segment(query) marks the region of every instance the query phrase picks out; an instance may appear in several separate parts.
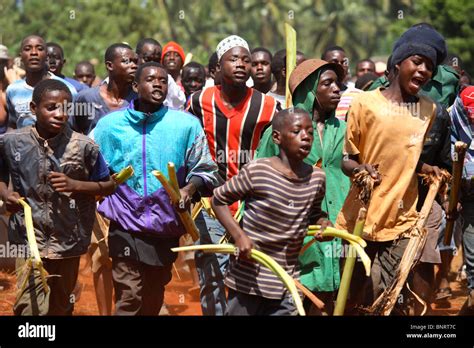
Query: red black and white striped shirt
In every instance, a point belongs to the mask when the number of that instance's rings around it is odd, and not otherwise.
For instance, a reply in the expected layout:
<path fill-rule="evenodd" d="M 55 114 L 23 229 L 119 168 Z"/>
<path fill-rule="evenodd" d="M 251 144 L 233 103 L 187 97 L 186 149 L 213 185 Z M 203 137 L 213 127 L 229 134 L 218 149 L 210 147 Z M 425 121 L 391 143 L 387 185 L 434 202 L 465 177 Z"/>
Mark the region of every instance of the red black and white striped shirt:
<path fill-rule="evenodd" d="M 211 155 L 218 165 L 220 177 L 225 181 L 237 174 L 241 167 L 253 159 L 261 137 L 264 131 L 271 121 L 276 111 L 277 103 L 275 99 L 251 88 L 247 88 L 247 94 L 240 104 L 230 109 L 224 103 L 221 98 L 221 86 L 213 86 L 193 94 L 189 102 L 188 111 L 198 117 L 201 121 L 207 137 Z"/>

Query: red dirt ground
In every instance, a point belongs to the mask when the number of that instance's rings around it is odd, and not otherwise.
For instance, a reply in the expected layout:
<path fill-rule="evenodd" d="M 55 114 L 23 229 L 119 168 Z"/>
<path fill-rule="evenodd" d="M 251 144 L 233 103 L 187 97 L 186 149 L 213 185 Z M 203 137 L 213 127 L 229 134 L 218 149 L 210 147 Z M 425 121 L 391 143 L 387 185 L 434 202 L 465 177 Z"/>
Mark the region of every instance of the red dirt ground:
<path fill-rule="evenodd" d="M 166 308 L 169 314 L 162 313 L 162 315 L 174 315 L 178 316 L 195 315 L 202 315 L 198 298 L 192 296 L 187 292 L 193 285 L 188 271 L 178 267 L 178 271 L 181 279 L 179 280 L 175 270 L 173 270 L 173 280 L 166 286 L 165 299 Z M 98 312 L 92 279 L 92 273 L 84 259 L 81 259 L 81 265 L 79 277 L 80 282 L 83 286 L 79 299 L 75 306 L 74 315 L 98 315 Z M 433 305 L 433 315 L 453 316 L 457 314 L 466 300 L 466 283 L 454 281 L 450 284 L 453 291 L 453 297 L 443 305 Z M 15 297 L 15 275 L 2 271 L 0 274 L 0 315 L 13 315 L 12 310 Z M 453 263 L 453 270 L 459 268 L 461 258 L 458 256 Z"/>

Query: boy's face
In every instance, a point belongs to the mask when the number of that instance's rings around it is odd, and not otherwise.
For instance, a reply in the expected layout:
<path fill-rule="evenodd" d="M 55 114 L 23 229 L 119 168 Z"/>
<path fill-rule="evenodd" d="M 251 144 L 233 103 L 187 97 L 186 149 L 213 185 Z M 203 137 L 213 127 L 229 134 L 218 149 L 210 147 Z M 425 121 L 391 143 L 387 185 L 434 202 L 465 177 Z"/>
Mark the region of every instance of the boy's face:
<path fill-rule="evenodd" d="M 113 60 L 106 62 L 107 68 L 109 72 L 109 75 L 113 75 L 116 79 L 130 83 L 132 83 L 135 77 L 135 73 L 137 69 L 137 61 L 138 59 L 136 54 L 133 50 L 126 48 L 118 47 L 115 53 Z"/>
<path fill-rule="evenodd" d="M 425 84 L 431 79 L 433 72 L 434 67 L 431 61 L 427 58 L 423 56 L 419 55 L 414 55 L 407 58 L 400 63 L 395 66 L 399 70 L 398 74 L 399 84 L 402 90 L 406 93 L 410 95 L 416 95 Z"/>
<path fill-rule="evenodd" d="M 168 75 L 166 71 L 162 68 L 151 66 L 143 69 L 140 76 L 139 81 L 135 81 L 133 84 L 133 90 L 138 94 L 139 100 L 147 104 L 152 105 L 161 105 L 164 101 L 166 99 L 168 87 Z"/>
<path fill-rule="evenodd" d="M 50 73 L 51 72 L 56 75 L 61 74 L 63 66 L 65 62 L 64 58 L 59 48 L 54 46 L 48 46 L 47 49 L 47 62 Z"/>
<path fill-rule="evenodd" d="M 248 79 L 250 75 L 251 69 L 251 59 L 250 54 L 248 50 L 242 47 L 234 47 L 228 51 L 222 56 L 220 61 L 217 66 L 217 72 L 220 76 L 221 82 L 225 82 L 231 85 L 240 86 L 245 86 Z"/>
<path fill-rule="evenodd" d="M 337 75 L 334 70 L 324 70 L 320 75 L 319 81 L 316 92 L 317 100 L 322 110 L 326 112 L 330 112 L 336 109 L 338 104 L 340 101 L 340 88 L 338 84 Z"/>
<path fill-rule="evenodd" d="M 171 72 L 176 71 L 180 71 L 184 63 L 181 57 L 177 52 L 172 51 L 166 53 L 163 58 L 163 64 L 168 71 Z"/>
<path fill-rule="evenodd" d="M 336 50 L 327 52 L 324 58 L 325 61 L 338 64 L 342 66 L 344 70 L 344 77 L 347 76 L 349 65 L 348 59 L 343 51 Z"/>
<path fill-rule="evenodd" d="M 284 152 L 289 159 L 302 160 L 308 156 L 310 152 L 314 138 L 314 131 L 311 119 L 307 114 L 301 114 L 297 113 L 295 114 L 291 114 L 286 118 L 284 123 L 282 126 L 280 131 L 274 130 L 273 133 L 273 140 L 280 148 L 280 150 Z"/>
<path fill-rule="evenodd" d="M 74 74 L 74 78 L 78 81 L 87 85 L 91 88 L 92 84 L 96 77 L 92 67 L 91 67 L 87 65 L 78 65 L 75 70 Z"/>
<path fill-rule="evenodd" d="M 36 126 L 41 135 L 49 137 L 53 137 L 61 132 L 67 124 L 68 116 L 66 107 L 71 101 L 69 96 L 65 91 L 57 90 L 47 91 L 44 92 L 38 105 L 31 101 L 30 107 L 32 111 L 36 116 L 37 120 Z"/>
<path fill-rule="evenodd" d="M 152 61 L 154 62 L 161 63 L 162 47 L 151 43 L 146 43 L 148 44 L 143 45 L 141 52 L 138 56 L 138 65 L 140 65 L 144 63 Z"/>
<path fill-rule="evenodd" d="M 194 67 L 189 68 L 185 66 L 182 73 L 182 83 L 186 93 L 186 95 L 190 95 L 193 93 L 202 89 L 204 85 L 205 81 L 205 76 L 202 70 Z"/>
<path fill-rule="evenodd" d="M 36 36 L 30 36 L 25 39 L 22 43 L 20 55 L 21 56 L 21 60 L 25 68 L 26 72 L 35 72 L 40 71 L 44 69 L 46 65 L 46 48 L 44 40 L 40 37 Z"/>
<path fill-rule="evenodd" d="M 259 51 L 252 54 L 251 59 L 252 59 L 251 72 L 252 79 L 259 84 L 268 84 L 271 80 L 271 59 L 267 52 Z"/>
<path fill-rule="evenodd" d="M 363 62 L 358 63 L 356 69 L 356 73 L 357 77 L 360 77 L 368 73 L 375 73 L 375 64 L 372 63 L 367 61 L 363 61 Z"/>

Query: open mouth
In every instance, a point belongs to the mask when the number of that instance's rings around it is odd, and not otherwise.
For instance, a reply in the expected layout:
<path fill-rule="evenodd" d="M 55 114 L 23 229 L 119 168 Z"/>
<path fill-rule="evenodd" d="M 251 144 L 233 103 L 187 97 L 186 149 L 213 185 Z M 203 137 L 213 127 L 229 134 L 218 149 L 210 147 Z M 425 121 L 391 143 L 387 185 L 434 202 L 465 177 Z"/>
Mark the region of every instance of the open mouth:
<path fill-rule="evenodd" d="M 304 153 L 309 153 L 311 149 L 311 147 L 308 143 L 308 145 L 304 145 L 300 146 L 300 151 Z"/>
<path fill-rule="evenodd" d="M 424 85 L 425 81 L 424 79 L 420 78 L 414 78 L 411 80 L 411 84 L 415 86 L 415 87 L 419 89 L 420 88 Z"/>
<path fill-rule="evenodd" d="M 234 73 L 234 76 L 238 78 L 245 78 L 247 77 L 246 73 L 242 72 L 238 72 Z"/>
<path fill-rule="evenodd" d="M 161 99 L 163 97 L 163 93 L 162 92 L 158 90 L 154 90 L 153 92 L 152 90 L 152 96 L 156 98 L 157 99 Z"/>

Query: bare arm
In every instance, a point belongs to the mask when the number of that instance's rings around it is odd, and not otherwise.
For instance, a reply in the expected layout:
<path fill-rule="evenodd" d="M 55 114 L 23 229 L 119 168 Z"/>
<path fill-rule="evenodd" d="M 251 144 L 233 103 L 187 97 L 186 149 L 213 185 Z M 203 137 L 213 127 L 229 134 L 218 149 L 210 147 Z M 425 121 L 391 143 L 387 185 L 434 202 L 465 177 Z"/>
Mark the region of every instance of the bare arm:
<path fill-rule="evenodd" d="M 358 155 L 350 155 L 343 160 L 341 166 L 342 170 L 346 176 L 351 177 L 358 172 L 365 170 L 375 179 L 376 183 L 380 183 L 381 179 L 379 173 L 378 175 L 373 166 L 369 164 L 360 164 L 359 162 Z"/>
<path fill-rule="evenodd" d="M 213 209 L 218 219 L 224 227 L 231 235 L 235 241 L 235 245 L 239 250 L 239 254 L 243 256 L 248 258 L 250 252 L 253 247 L 253 244 L 249 237 L 247 236 L 238 223 L 233 217 L 227 205 L 222 205 L 217 202 L 213 196 L 211 203 Z"/>
<path fill-rule="evenodd" d="M 7 185 L 4 181 L 0 181 L 0 195 L 1 199 L 5 202 L 6 206 L 8 212 L 13 213 L 15 213 L 21 209 L 21 205 L 19 204 L 18 200 L 21 196 L 16 192 L 9 190 Z"/>
<path fill-rule="evenodd" d="M 55 172 L 51 172 L 48 177 L 54 189 L 58 192 L 65 192 L 82 193 L 95 196 L 105 196 L 109 195 L 115 191 L 116 184 L 112 177 L 107 178 L 107 180 L 98 182 L 92 181 L 81 181 L 72 179 L 67 176 L 63 173 Z"/>

